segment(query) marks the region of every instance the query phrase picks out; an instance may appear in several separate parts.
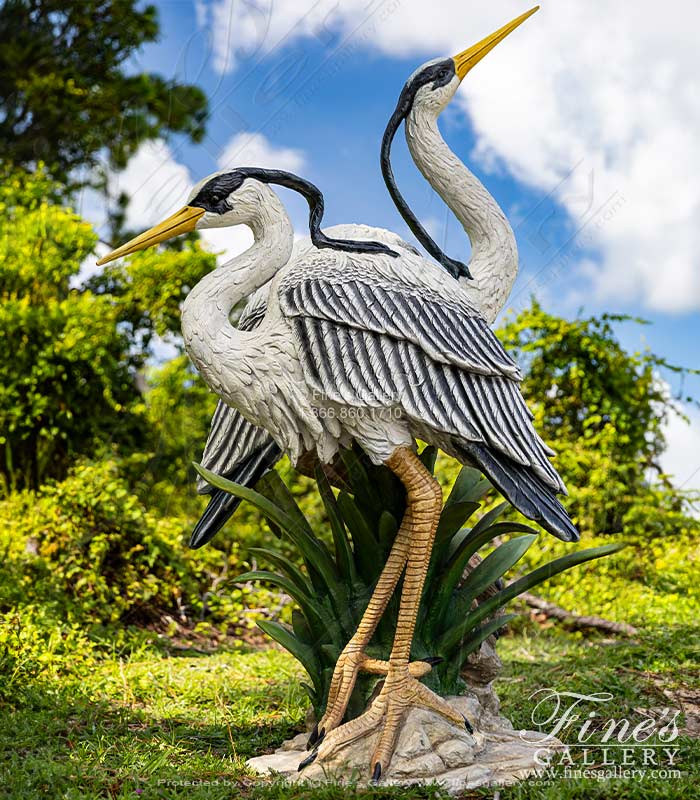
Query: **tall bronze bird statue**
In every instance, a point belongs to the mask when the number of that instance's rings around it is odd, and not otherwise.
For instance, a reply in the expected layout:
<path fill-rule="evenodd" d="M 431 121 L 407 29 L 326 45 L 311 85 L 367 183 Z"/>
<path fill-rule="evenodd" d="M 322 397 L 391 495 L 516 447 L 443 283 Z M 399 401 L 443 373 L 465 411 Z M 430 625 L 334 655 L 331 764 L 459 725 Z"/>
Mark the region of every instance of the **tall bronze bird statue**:
<path fill-rule="evenodd" d="M 242 224 L 251 227 L 255 240 L 250 249 L 206 276 L 189 293 L 182 308 L 182 330 L 187 351 L 209 387 L 246 422 L 237 438 L 218 443 L 236 465 L 234 480 L 252 482 L 281 451 L 295 464 L 309 451 L 327 465 L 341 448 L 356 442 L 375 464 L 385 464 L 405 484 L 406 513 L 359 626 L 339 657 L 309 763 L 379 728 L 370 768 L 377 781 L 390 761 L 404 713 L 413 704 L 429 708 L 457 724 L 467 724 L 453 708 L 418 680 L 430 667 L 409 661 L 417 613 L 442 503 L 441 489 L 415 454 L 416 438 L 437 446 L 460 461 L 480 468 L 518 510 L 564 541 L 576 540 L 579 535 L 555 495 L 566 490 L 549 460 L 551 453 L 532 427 L 532 418 L 519 391 L 520 372 L 488 327 L 514 281 L 517 262 L 513 235 L 502 213 L 480 183 L 450 154 L 437 132 L 436 120 L 471 67 L 528 15 L 454 58 L 429 63 L 409 79 L 411 109 L 403 114 L 417 141 L 439 153 L 433 160 L 426 154 L 425 173 L 462 218 L 473 243 L 470 280 L 455 267 L 428 261 L 392 232 L 358 226 L 320 231 L 323 200 L 316 187 L 288 173 L 250 168 L 233 169 L 209 177 L 196 186 L 183 210 L 101 259 L 101 264 L 191 230 Z M 292 257 L 293 231 L 287 215 L 270 182 L 298 189 L 309 199 L 311 246 Z M 364 652 L 402 575 L 403 581 L 396 633 L 388 662 L 370 661 Z M 341 725 L 359 671 L 364 668 L 386 675 L 381 689 L 365 714 Z M 229 321 L 232 308 L 250 295 L 254 296 L 238 329 Z M 433 171 L 447 171 L 438 181 Z"/>

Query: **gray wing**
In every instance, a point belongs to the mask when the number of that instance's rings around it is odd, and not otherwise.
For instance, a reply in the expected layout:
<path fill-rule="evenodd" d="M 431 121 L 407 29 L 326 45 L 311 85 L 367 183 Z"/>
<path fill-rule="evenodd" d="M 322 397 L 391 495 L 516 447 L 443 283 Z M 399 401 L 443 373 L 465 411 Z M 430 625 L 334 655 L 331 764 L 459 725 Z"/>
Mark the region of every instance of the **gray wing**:
<path fill-rule="evenodd" d="M 337 403 L 366 407 L 398 406 L 419 430 L 423 425 L 453 442 L 456 450 L 483 445 L 501 452 L 516 464 L 531 470 L 556 491 L 566 491 L 548 456 L 552 454 L 534 430 L 530 413 L 519 390 L 520 371 L 478 312 L 458 298 L 443 300 L 428 290 L 387 280 L 386 270 L 378 283 L 353 277 L 290 274 L 280 285 L 280 306 L 296 332 L 306 379 L 315 391 Z"/>
<path fill-rule="evenodd" d="M 245 462 L 256 452 L 273 443 L 273 439 L 267 431 L 252 424 L 236 410 L 220 400 L 212 418 L 210 429 L 201 462 L 204 467 L 219 475 L 225 476 L 234 472 L 237 466 Z M 251 295 L 238 321 L 238 327 L 242 330 L 252 330 L 260 324 L 266 312 L 269 289 L 269 283 Z M 213 487 L 200 477 L 197 481 L 198 492 L 202 494 L 210 493 Z"/>

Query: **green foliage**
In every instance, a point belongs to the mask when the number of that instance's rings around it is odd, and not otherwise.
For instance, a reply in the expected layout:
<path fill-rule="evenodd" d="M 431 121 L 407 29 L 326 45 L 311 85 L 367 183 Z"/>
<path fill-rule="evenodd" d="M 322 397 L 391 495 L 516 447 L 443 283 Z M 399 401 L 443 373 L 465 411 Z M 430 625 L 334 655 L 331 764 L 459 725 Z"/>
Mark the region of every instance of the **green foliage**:
<path fill-rule="evenodd" d="M 612 428 L 615 432 L 615 445 L 617 454 L 627 462 L 635 462 L 640 456 L 652 461 L 663 445 L 662 427 L 668 413 L 668 399 L 653 370 L 665 363 L 651 354 L 627 354 L 615 337 L 612 323 L 631 319 L 623 316 L 605 314 L 598 318 L 586 318 L 569 321 L 545 313 L 535 300 L 531 307 L 501 329 L 500 338 L 513 356 L 519 358 L 526 368 L 523 388 L 531 406 L 537 407 L 540 430 L 545 438 L 572 441 L 581 439 L 595 443 L 600 435 Z"/>
<path fill-rule="evenodd" d="M 76 170 L 95 166 L 101 153 L 106 152 L 111 166 L 121 169 L 143 141 L 155 139 L 169 132 L 184 133 L 196 142 L 202 139 L 208 103 L 203 92 L 194 86 L 167 80 L 155 74 L 135 73 L 125 65 L 144 44 L 157 40 L 158 24 L 155 6 L 142 7 L 134 0 L 70 0 L 7 0 L 0 7 L 0 142 L 3 158 L 25 167 L 44 160 L 54 178 L 77 181 Z"/>
<path fill-rule="evenodd" d="M 81 627 L 76 623 L 69 623 L 57 618 L 43 605 L 30 605 L 4 614 L 0 613 L 0 704 L 12 701 L 15 705 L 23 698 L 30 687 L 43 687 L 83 671 L 85 667 L 91 664 L 92 646 Z"/>
<path fill-rule="evenodd" d="M 159 367 L 152 368 L 147 372 L 148 385 L 145 395 L 146 415 L 150 431 L 150 456 L 143 472 L 134 487 L 151 509 L 170 513 L 198 515 L 202 508 L 202 499 L 196 494 L 195 473 L 191 463 L 200 458 L 208 433 L 217 398 L 210 392 L 185 355 L 174 358 Z M 237 528 L 242 523 L 241 518 L 236 518 Z"/>
<path fill-rule="evenodd" d="M 658 376 L 660 369 L 690 373 L 649 352 L 627 354 L 615 336 L 613 323 L 644 321 L 613 314 L 570 321 L 545 313 L 535 300 L 531 307 L 506 323 L 498 332 L 506 348 L 524 367 L 523 393 L 535 417 L 535 427 L 557 453 L 556 466 L 572 495 L 565 504 L 580 530 L 593 534 L 643 530 L 649 535 L 674 535 L 690 528 L 700 532 L 700 526 L 688 511 L 692 494 L 675 489 L 658 465 L 665 446 L 663 430 L 670 414 L 679 413 Z"/>
<path fill-rule="evenodd" d="M 158 517 L 147 511 L 128 486 L 116 462 L 105 460 L 98 464 L 78 464 L 63 482 L 45 485 L 39 493 L 25 492 L 0 503 L 0 612 L 6 612 L 32 604 L 43 604 L 63 619 L 83 625 L 86 629 L 113 624 L 178 624 L 190 629 L 202 619 L 236 631 L 254 623 L 243 614 L 250 604 L 250 589 L 223 590 L 222 582 L 228 573 L 241 568 L 237 545 L 227 552 L 212 548 L 194 553 L 183 542 L 189 531 L 188 520 L 175 517 Z M 268 596 L 262 593 L 254 599 L 264 603 Z"/>
<path fill-rule="evenodd" d="M 69 209 L 50 202 L 56 186 L 41 172 L 31 176 L 27 173 L 5 171 L 0 188 L 0 437 L 0 488 L 37 487 L 46 477 L 63 475 L 69 463 L 82 453 L 94 451 L 97 441 L 129 441 L 139 434 L 138 410 L 135 406 L 134 367 L 128 338 L 118 325 L 119 311 L 109 299 L 71 288 L 70 281 L 96 243 L 92 229 Z"/>
<path fill-rule="evenodd" d="M 198 468 L 210 483 L 258 506 L 278 536 L 292 540 L 302 558 L 305 573 L 275 548 L 253 551 L 278 571 L 258 570 L 239 576 L 239 581 L 262 580 L 279 587 L 296 601 L 291 627 L 274 621 L 259 622 L 261 628 L 302 662 L 313 684 L 305 686 L 318 715 L 322 712 L 336 659 L 356 628 L 393 543 L 405 509 L 405 491 L 396 476 L 385 467 L 377 467 L 348 450 L 341 455 L 350 485 L 336 497 L 319 469 L 316 477 L 333 535 L 332 549 L 316 534 L 276 472 L 268 473 L 253 491 Z M 424 591 L 430 602 L 421 604 L 412 651 L 414 660 L 434 656 L 445 659 L 426 677 L 426 683 L 444 696 L 464 689 L 459 673 L 469 654 L 479 647 L 482 641 L 512 619 L 512 615 L 498 615 L 502 608 L 519 594 L 580 563 L 610 554 L 622 548 L 617 544 L 571 552 L 504 586 L 499 582 L 525 554 L 537 537 L 537 532 L 517 522 L 497 522 L 508 504 L 502 503 L 469 527 L 465 527 L 491 486 L 478 471 L 465 466 L 459 474 L 445 505 L 440 519 Z M 398 592 L 392 599 L 367 651 L 374 658 L 388 659 L 398 614 Z M 352 718 L 363 711 L 377 680 L 375 676 L 360 675 L 347 713 Z M 511 532 L 524 534 L 500 543 L 475 569 L 465 572 L 473 554 Z M 424 448 L 421 458 L 431 470 L 435 462 L 435 448 Z"/>
<path fill-rule="evenodd" d="M 694 625 L 700 614 L 700 585 L 697 580 L 700 563 L 700 538 L 693 532 L 681 532 L 672 537 L 649 538 L 644 531 L 640 533 L 631 528 L 624 538 L 627 547 L 614 559 L 607 559 L 595 565 L 595 571 L 584 568 L 580 571 L 565 573 L 538 593 L 544 598 L 565 608 L 572 613 L 585 616 L 592 615 L 615 621 L 630 623 L 645 631 L 649 626 L 680 625 Z M 535 569 L 552 559 L 560 556 L 567 551 L 567 546 L 548 536 L 538 548 L 531 548 L 521 562 L 522 569 Z M 588 536 L 585 544 L 596 547 L 610 542 L 611 536 L 607 534 L 596 537 Z"/>
<path fill-rule="evenodd" d="M 106 296 L 117 307 L 118 321 L 140 353 L 147 353 L 154 336 L 165 337 L 174 333 L 179 341 L 181 305 L 190 289 L 216 266 L 216 257 L 199 246 L 197 242 L 190 242 L 181 250 L 164 250 L 150 249 L 137 253 L 110 266 L 87 281 L 86 288 L 98 296 Z"/>
<path fill-rule="evenodd" d="M 95 661 L 75 674 L 49 672 L 37 691 L 21 691 L 0 710 L 0 774 L 4 798 L 55 797 L 88 800 L 155 798 L 178 800 L 446 800 L 450 797 L 440 786 L 415 787 L 313 785 L 252 778 L 244 759 L 272 750 L 303 728 L 308 699 L 299 688 L 300 669 L 292 657 L 280 650 L 219 649 L 215 654 L 182 649 L 173 654 L 150 646 L 127 655 L 117 652 Z M 687 628 L 651 630 L 636 639 L 609 644 L 599 637 L 588 639 L 528 623 L 519 632 L 498 641 L 506 672 L 496 685 L 502 712 L 519 730 L 532 728 L 533 693 L 543 688 L 582 693 L 613 691 L 616 705 L 609 715 L 637 724 L 645 718 L 643 710 L 687 701 L 697 689 L 697 632 Z M 683 733 L 675 743 L 680 778 L 654 775 L 652 771 L 612 781 L 566 777 L 526 780 L 498 790 L 503 800 L 608 800 L 613 797 L 629 800 L 695 798 L 699 776 L 700 742 Z M 494 800 L 494 786 L 463 792 L 461 800 Z M 570 748 L 575 765 L 584 767 L 582 748 Z M 606 754 L 597 748 L 592 754 L 599 765 Z M 641 747 L 632 756 L 635 766 L 642 761 Z M 563 733 L 572 742 L 579 726 Z"/>
<path fill-rule="evenodd" d="M 154 336 L 176 330 L 180 304 L 189 288 L 214 266 L 216 259 L 193 243 L 184 252 L 141 253 L 113 270 L 107 270 L 86 288 L 76 285 L 82 262 L 93 250 L 97 236 L 72 210 L 57 203 L 60 190 L 41 169 L 32 175 L 4 167 L 0 184 L 0 435 L 0 490 L 38 488 L 46 479 L 63 477 L 70 464 L 83 455 L 93 456 L 111 445 L 127 452 L 152 442 L 138 379 Z"/>

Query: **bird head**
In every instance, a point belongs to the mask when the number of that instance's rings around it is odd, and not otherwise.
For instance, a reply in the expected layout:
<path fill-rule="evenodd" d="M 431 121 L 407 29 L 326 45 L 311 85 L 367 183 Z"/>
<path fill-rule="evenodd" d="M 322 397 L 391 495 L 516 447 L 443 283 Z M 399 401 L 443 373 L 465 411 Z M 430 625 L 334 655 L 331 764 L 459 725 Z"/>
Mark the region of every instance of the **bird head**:
<path fill-rule="evenodd" d="M 437 115 L 446 107 L 456 92 L 461 82 L 472 68 L 500 42 L 540 8 L 536 6 L 474 45 L 452 57 L 434 59 L 422 65 L 411 75 L 403 88 L 397 109 L 405 117 L 412 108 L 425 108 L 432 111 Z"/>
<path fill-rule="evenodd" d="M 309 200 L 309 223 L 312 239 L 317 232 L 323 215 L 323 197 L 318 189 L 311 183 L 290 172 L 252 167 L 238 167 L 209 175 L 198 183 L 191 191 L 184 206 L 166 219 L 104 256 L 97 262 L 99 266 L 173 238 L 179 234 L 210 228 L 224 228 L 234 225 L 249 225 L 261 205 L 270 200 L 270 193 L 262 185 L 272 183 L 297 191 Z"/>
<path fill-rule="evenodd" d="M 264 200 L 261 182 L 269 182 L 264 178 L 269 171 L 252 168 L 233 168 L 215 173 L 198 182 L 191 191 L 185 206 L 204 211 L 197 220 L 195 229 L 199 230 L 218 227 L 225 227 L 248 223 L 257 208 Z"/>
<path fill-rule="evenodd" d="M 212 174 L 198 183 L 191 191 L 184 207 L 158 224 L 109 253 L 97 261 L 98 267 L 119 258 L 150 247 L 173 238 L 177 235 L 203 229 L 241 224 L 241 204 L 245 204 L 250 198 L 245 197 L 246 191 L 242 188 L 244 180 L 235 174 L 235 169 Z M 233 194 L 240 195 L 234 204 Z M 247 187 L 249 192 L 253 187 Z"/>

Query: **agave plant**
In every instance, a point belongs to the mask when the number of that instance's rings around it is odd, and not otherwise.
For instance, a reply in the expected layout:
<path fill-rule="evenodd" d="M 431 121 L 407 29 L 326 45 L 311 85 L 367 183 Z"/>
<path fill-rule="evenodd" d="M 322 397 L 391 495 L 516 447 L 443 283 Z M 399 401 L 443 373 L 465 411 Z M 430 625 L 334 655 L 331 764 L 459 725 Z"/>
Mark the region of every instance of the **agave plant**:
<path fill-rule="evenodd" d="M 315 476 L 332 532 L 333 548 L 316 534 L 278 474 L 272 470 L 257 483 L 257 492 L 222 478 L 198 466 L 199 472 L 212 484 L 254 504 L 266 518 L 276 536 L 287 538 L 298 551 L 303 569 L 277 549 L 251 548 L 252 554 L 278 571 L 255 570 L 238 576 L 237 582 L 256 580 L 268 582 L 287 593 L 296 602 L 291 627 L 272 620 L 258 622 L 260 628 L 299 660 L 309 675 L 310 683 L 304 685 L 319 719 L 323 711 L 335 662 L 358 624 L 395 538 L 405 507 L 405 489 L 390 469 L 372 464 L 359 452 L 345 451 L 340 454 L 340 470 L 345 488 L 336 495 L 322 469 L 317 469 Z M 497 521 L 510 505 L 502 502 L 470 525 L 491 485 L 475 468 L 463 467 L 445 503 L 436 536 L 413 643 L 412 659 L 441 659 L 423 681 L 442 696 L 459 693 L 465 689 L 460 673 L 468 655 L 517 615 L 499 613 L 510 600 L 564 570 L 620 550 L 617 544 L 576 551 L 550 562 L 506 585 L 501 579 L 520 560 L 538 536 L 538 531 L 515 521 Z M 388 659 L 398 612 L 399 587 L 386 611 L 367 652 L 373 658 Z M 363 674 L 358 679 L 346 718 L 359 715 L 365 708 L 379 678 Z M 473 556 L 496 540 L 500 543 L 472 571 L 464 572 Z M 434 472 L 436 450 L 426 446 L 420 457 L 430 472 Z"/>

